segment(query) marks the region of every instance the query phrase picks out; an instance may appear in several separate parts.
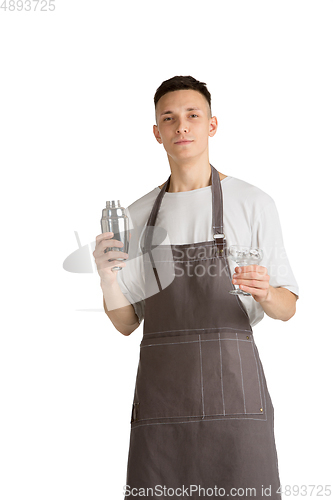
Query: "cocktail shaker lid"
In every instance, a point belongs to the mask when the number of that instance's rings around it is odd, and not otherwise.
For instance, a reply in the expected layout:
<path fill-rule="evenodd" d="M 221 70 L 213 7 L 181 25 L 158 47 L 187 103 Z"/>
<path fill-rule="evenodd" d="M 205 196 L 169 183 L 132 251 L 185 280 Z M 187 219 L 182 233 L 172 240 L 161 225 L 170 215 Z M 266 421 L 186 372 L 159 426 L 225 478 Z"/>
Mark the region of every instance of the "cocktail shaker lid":
<path fill-rule="evenodd" d="M 124 207 L 121 207 L 120 200 L 117 200 L 117 205 L 115 200 L 111 200 L 113 201 L 106 201 L 106 206 L 107 207 L 102 210 L 102 217 L 106 217 L 123 215 L 126 216 Z"/>
<path fill-rule="evenodd" d="M 117 206 L 115 200 L 110 201 L 106 201 L 106 207 L 109 208 L 121 207 L 120 200 L 117 200 Z"/>

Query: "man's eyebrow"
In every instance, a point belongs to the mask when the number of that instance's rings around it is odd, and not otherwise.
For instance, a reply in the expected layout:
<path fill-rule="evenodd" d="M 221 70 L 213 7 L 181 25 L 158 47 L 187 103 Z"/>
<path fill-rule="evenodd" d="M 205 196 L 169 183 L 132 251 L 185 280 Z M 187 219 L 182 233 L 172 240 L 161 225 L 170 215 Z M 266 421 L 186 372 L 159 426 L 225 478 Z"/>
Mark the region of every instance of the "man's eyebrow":
<path fill-rule="evenodd" d="M 191 108 L 187 108 L 186 111 L 198 110 L 201 111 L 201 109 L 197 107 L 189 107 Z M 160 115 L 162 116 L 167 114 L 171 114 L 174 112 L 170 110 L 167 111 L 165 111 Z"/>

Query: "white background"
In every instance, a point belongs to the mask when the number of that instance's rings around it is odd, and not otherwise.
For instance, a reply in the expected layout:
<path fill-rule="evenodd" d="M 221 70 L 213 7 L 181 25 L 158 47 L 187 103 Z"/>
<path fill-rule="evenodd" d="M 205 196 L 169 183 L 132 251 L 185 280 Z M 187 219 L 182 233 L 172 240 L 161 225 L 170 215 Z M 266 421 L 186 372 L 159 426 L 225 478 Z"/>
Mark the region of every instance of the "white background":
<path fill-rule="evenodd" d="M 258 186 L 272 196 L 279 211 L 286 251 L 301 292 L 296 315 L 287 323 L 267 317 L 253 329 L 275 410 L 275 432 L 282 485 L 316 485 L 312 498 L 320 491 L 319 485 L 333 484 L 331 455 L 332 443 L 332 329 L 331 236 L 332 220 L 333 12 L 332 1 L 319 0 L 160 2 L 56 0 L 53 12 L 0 10 L 0 153 L 1 157 L 2 317 L 0 361 L 1 476 L 0 495 L 3 500 L 71 500 L 120 499 L 125 482 L 132 401 L 143 325 L 128 338 L 119 334 L 102 310 L 102 296 L 97 271 L 82 275 L 64 271 L 63 260 L 77 249 L 76 230 L 82 246 L 92 243 L 100 232 L 100 216 L 106 200 L 119 199 L 125 207 L 168 179 L 170 171 L 165 152 L 153 136 L 154 113 L 153 96 L 161 82 L 176 75 L 190 75 L 207 84 L 212 96 L 212 110 L 219 120 L 218 132 L 210 141 L 210 162 L 220 171 Z"/>

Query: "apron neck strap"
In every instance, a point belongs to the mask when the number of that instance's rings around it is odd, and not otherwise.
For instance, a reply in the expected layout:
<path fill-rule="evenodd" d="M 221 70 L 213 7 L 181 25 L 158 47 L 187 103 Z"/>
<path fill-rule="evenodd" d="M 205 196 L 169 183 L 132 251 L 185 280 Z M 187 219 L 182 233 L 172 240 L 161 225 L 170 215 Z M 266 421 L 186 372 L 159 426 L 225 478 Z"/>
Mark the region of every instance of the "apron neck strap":
<path fill-rule="evenodd" d="M 220 178 L 217 170 L 210 164 L 211 168 L 212 208 L 212 223 L 213 235 L 219 251 L 223 254 L 224 247 L 223 220 L 223 198 Z M 163 197 L 170 184 L 171 174 L 170 175 L 157 197 L 155 201 L 147 223 L 144 238 L 144 246 L 143 251 L 145 252 L 151 249 L 153 236 L 153 232 L 158 213 L 162 202 Z"/>

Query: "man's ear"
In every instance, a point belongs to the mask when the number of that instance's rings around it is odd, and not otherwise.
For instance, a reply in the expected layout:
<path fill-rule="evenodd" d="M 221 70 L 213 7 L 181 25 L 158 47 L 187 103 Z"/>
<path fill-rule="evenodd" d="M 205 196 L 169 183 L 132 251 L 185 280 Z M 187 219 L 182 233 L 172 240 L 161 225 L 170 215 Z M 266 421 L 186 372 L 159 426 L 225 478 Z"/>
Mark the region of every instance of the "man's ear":
<path fill-rule="evenodd" d="M 162 144 L 162 139 L 161 139 L 159 131 L 157 125 L 153 125 L 153 132 L 155 137 L 158 143 Z"/>
<path fill-rule="evenodd" d="M 209 132 L 209 136 L 212 137 L 216 134 L 218 125 L 217 118 L 215 116 L 210 119 Z"/>

